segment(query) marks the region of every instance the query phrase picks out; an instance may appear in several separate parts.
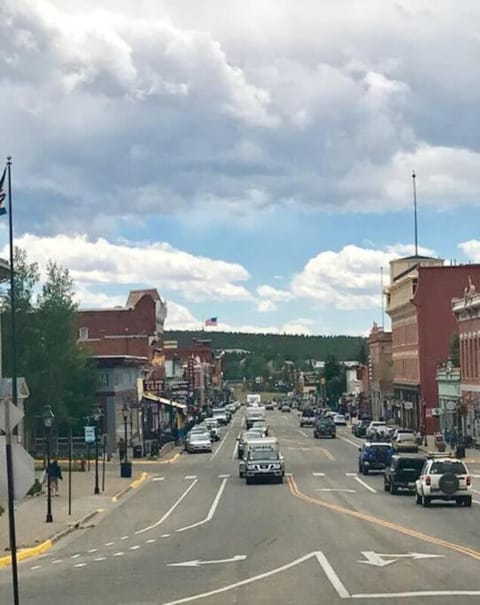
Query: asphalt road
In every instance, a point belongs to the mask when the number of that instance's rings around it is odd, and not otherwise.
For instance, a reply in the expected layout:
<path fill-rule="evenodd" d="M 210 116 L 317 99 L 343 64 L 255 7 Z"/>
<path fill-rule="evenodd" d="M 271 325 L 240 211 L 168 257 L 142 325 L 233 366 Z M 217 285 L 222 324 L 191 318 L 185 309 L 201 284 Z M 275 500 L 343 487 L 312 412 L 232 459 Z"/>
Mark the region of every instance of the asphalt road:
<path fill-rule="evenodd" d="M 392 496 L 384 492 L 382 475 L 357 476 L 357 448 L 360 441 L 353 437 L 348 428 L 339 430 L 337 440 L 314 440 L 311 429 L 300 429 L 296 413 L 268 412 L 268 419 L 273 433 L 278 436 L 285 457 L 287 475 L 284 484 L 247 485 L 238 476 L 235 446 L 244 411 L 239 411 L 213 454 L 182 455 L 175 464 L 144 466 L 152 475 L 144 487 L 120 504 L 94 528 L 82 530 L 59 544 L 46 555 L 20 564 L 21 603 L 31 605 L 71 604 L 104 605 L 152 605 L 194 603 L 210 605 L 331 604 L 352 600 L 362 603 L 437 603 L 480 603 L 480 492 L 471 509 L 439 504 L 426 509 L 415 505 L 414 497 L 406 495 Z M 11 603 L 10 570 L 0 570 L 0 604 Z M 480 490 L 480 464 L 470 464 L 470 471 L 479 476 L 476 482 Z"/>

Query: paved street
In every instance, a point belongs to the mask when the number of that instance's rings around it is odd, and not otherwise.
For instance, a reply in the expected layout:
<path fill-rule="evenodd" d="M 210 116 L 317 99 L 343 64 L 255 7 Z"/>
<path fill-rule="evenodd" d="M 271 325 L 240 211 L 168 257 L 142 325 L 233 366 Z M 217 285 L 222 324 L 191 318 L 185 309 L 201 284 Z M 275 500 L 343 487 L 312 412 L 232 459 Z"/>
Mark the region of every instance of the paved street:
<path fill-rule="evenodd" d="M 311 429 L 299 429 L 297 413 L 267 412 L 272 432 L 278 437 L 285 457 L 287 477 L 283 485 L 247 485 L 238 476 L 235 447 L 244 412 L 240 409 L 212 454 L 182 455 L 175 464 L 144 466 L 151 476 L 144 487 L 128 496 L 96 527 L 77 532 L 43 556 L 20 564 L 21 604 L 49 605 L 53 602 L 88 605 L 151 605 L 190 603 L 251 605 L 335 603 L 351 599 L 365 603 L 471 603 L 480 601 L 480 463 L 470 463 L 476 491 L 471 509 L 439 504 L 426 509 L 415 505 L 413 496 L 384 493 L 382 475 L 357 476 L 357 449 L 361 441 L 351 436 L 350 428 L 340 429 L 336 440 L 314 440 Z M 11 603 L 10 569 L 0 570 L 0 604 Z"/>

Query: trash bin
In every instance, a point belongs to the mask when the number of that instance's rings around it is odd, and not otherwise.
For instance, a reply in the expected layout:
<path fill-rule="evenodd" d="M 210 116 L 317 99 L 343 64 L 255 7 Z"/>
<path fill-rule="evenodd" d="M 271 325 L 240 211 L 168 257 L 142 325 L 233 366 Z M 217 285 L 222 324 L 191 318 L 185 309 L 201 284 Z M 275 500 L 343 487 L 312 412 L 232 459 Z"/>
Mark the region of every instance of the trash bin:
<path fill-rule="evenodd" d="M 134 445 L 133 448 L 133 457 L 136 458 L 141 458 L 142 456 L 142 446 L 140 445 Z"/>
<path fill-rule="evenodd" d="M 460 446 L 460 444 L 456 446 L 455 453 L 455 457 L 459 458 L 461 459 L 466 457 L 466 451 L 465 445 L 461 444 Z"/>
<path fill-rule="evenodd" d="M 131 478 L 132 476 L 132 463 L 130 462 L 121 462 L 120 467 L 121 475 L 119 475 L 123 478 Z"/>

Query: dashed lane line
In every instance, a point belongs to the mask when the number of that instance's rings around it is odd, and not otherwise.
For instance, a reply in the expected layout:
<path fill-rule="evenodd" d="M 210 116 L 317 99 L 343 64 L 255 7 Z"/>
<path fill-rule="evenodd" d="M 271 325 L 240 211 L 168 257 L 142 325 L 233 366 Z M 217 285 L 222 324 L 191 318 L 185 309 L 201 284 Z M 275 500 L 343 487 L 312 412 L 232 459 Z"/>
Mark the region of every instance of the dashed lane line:
<path fill-rule="evenodd" d="M 114 557 L 119 557 L 124 555 L 124 552 L 122 551 L 120 551 L 113 554 Z"/>
<path fill-rule="evenodd" d="M 334 455 L 328 450 L 320 447 L 321 448 L 318 448 L 322 453 L 324 455 L 331 461 L 335 461 L 336 459 Z"/>
<path fill-rule="evenodd" d="M 355 480 L 369 491 L 372 493 L 377 493 L 377 491 L 360 478 L 358 476 L 354 476 L 353 479 Z"/>
<path fill-rule="evenodd" d="M 302 429 L 298 429 L 298 432 L 306 438 L 310 438 L 310 435 L 309 435 L 304 431 Z"/>
<path fill-rule="evenodd" d="M 465 555 L 480 561 L 480 551 L 474 549 L 467 546 L 461 545 L 414 530 L 360 511 L 355 510 L 333 503 L 308 496 L 300 491 L 293 476 L 287 478 L 290 491 L 294 496 L 304 501 L 330 510 L 337 513 L 350 516 L 367 522 L 420 540 L 426 542 L 434 544 Z"/>
<path fill-rule="evenodd" d="M 346 442 L 356 448 L 360 447 L 361 445 L 361 443 L 355 442 L 347 438 L 340 435 L 338 437 L 345 442 Z"/>

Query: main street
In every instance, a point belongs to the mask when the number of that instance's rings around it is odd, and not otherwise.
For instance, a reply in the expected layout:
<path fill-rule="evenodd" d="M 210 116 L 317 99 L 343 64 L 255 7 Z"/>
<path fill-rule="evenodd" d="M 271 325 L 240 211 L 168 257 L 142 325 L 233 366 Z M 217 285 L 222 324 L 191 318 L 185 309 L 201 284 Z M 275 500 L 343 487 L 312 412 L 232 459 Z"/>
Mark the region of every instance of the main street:
<path fill-rule="evenodd" d="M 285 457 L 287 477 L 283 485 L 265 484 L 247 486 L 239 476 L 235 451 L 244 411 L 239 410 L 212 454 L 183 455 L 173 464 L 144 465 L 151 476 L 144 487 L 116 507 L 98 526 L 80 531 L 43 556 L 20 564 L 21 604 L 49 605 L 53 602 L 88 605 L 152 605 L 190 603 L 252 605 L 337 603 L 344 600 L 386 603 L 471 603 L 480 601 L 480 493 L 475 494 L 472 509 L 439 504 L 425 509 L 415 505 L 415 499 L 407 495 L 393 496 L 384 492 L 382 476 L 358 476 L 357 458 L 360 441 L 352 436 L 348 428 L 340 429 L 336 440 L 314 440 L 311 429 L 299 429 L 297 413 L 266 412 L 272 433 L 278 438 Z M 0 570 L 0 604 L 11 602 L 9 569 Z M 472 462 L 470 472 L 479 476 L 474 482 L 480 489 L 480 465 Z"/>

